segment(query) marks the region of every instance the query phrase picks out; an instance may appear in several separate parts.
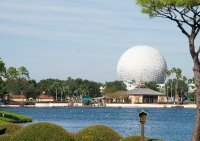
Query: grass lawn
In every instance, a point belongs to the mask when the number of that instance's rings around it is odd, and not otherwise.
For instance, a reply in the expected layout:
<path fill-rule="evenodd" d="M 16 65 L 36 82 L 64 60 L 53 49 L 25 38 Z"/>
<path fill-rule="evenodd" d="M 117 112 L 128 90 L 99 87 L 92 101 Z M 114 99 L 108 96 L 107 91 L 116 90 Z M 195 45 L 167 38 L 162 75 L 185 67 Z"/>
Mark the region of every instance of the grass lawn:
<path fill-rule="evenodd" d="M 32 118 L 28 116 L 26 116 L 19 114 L 15 113 L 2 110 L 0 110 L 0 124 L 3 123 L 17 123 L 28 122 L 32 122 Z"/>

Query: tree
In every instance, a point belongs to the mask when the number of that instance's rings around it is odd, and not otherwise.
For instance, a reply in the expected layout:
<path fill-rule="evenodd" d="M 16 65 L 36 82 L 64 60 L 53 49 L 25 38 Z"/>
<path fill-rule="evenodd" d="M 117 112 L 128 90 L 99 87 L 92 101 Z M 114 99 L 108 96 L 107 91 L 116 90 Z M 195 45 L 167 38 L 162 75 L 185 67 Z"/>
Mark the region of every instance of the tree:
<path fill-rule="evenodd" d="M 19 75 L 19 73 L 15 67 L 9 67 L 6 72 L 5 78 L 6 76 L 7 81 L 12 81 L 17 79 Z"/>
<path fill-rule="evenodd" d="M 27 92 L 29 87 L 29 83 L 24 83 L 18 80 L 13 81 L 9 82 L 6 86 L 8 92 L 12 94 L 25 94 L 25 96 Z"/>
<path fill-rule="evenodd" d="M 134 84 L 136 83 L 136 80 L 134 79 L 133 78 L 131 83 Z"/>
<path fill-rule="evenodd" d="M 195 42 L 194 42 L 199 32 L 200 28 L 200 12 L 199 8 L 200 4 L 200 0 L 136 0 L 136 3 L 142 6 L 142 13 L 148 14 L 151 18 L 155 17 L 159 17 L 169 19 L 177 24 L 178 27 L 181 31 L 187 38 L 189 42 L 189 49 L 191 56 L 193 60 L 194 67 L 193 68 L 195 80 L 195 84 L 197 88 L 196 91 L 196 103 L 197 107 L 196 114 L 196 120 L 191 141 L 199 141 L 200 139 L 200 87 L 200 63 L 199 59 L 200 47 L 196 51 L 195 46 Z"/>
<path fill-rule="evenodd" d="M 108 93 L 114 93 L 118 91 L 126 91 L 126 89 L 127 91 L 126 86 L 123 81 L 121 81 L 116 80 L 116 81 L 111 82 L 107 82 L 106 81 L 105 88 L 102 94 L 105 95 Z"/>
<path fill-rule="evenodd" d="M 1 80 L 3 76 L 4 77 L 6 70 L 5 64 L 1 59 L 0 57 L 0 76 Z"/>
<path fill-rule="evenodd" d="M 146 86 L 150 89 L 157 91 L 159 91 L 157 87 L 156 82 L 151 81 L 149 82 L 145 82 L 145 86 Z"/>
<path fill-rule="evenodd" d="M 175 86 L 176 90 L 176 91 L 175 95 L 179 93 L 178 92 L 177 89 L 178 91 L 179 79 L 183 76 L 181 74 L 182 70 L 180 68 L 176 68 L 175 67 L 174 72 L 176 75 L 176 77 L 177 81 L 175 82 L 177 82 Z M 175 96 L 174 99 L 175 101 Z"/>
<path fill-rule="evenodd" d="M 19 75 L 21 79 L 29 79 L 30 77 L 29 78 L 29 73 L 27 69 L 23 66 L 22 66 L 18 68 Z"/>
<path fill-rule="evenodd" d="M 170 76 L 171 72 L 170 70 L 165 69 L 164 68 L 163 73 L 165 77 L 165 81 L 166 79 L 166 78 Z M 165 86 L 165 92 L 167 96 L 167 101 L 168 99 L 168 92 L 167 94 L 168 87 L 166 83 Z"/>
<path fill-rule="evenodd" d="M 185 90 L 185 93 L 187 88 L 188 88 L 187 82 L 186 84 L 187 78 L 188 77 L 184 76 L 182 78 L 183 83 L 184 81 L 185 87 L 182 86 L 181 91 L 181 102 L 183 102 L 183 96 L 182 95 Z"/>
<path fill-rule="evenodd" d="M 52 84 L 54 89 L 56 90 L 56 100 L 57 102 L 57 98 L 59 87 L 60 89 L 60 84 L 58 79 L 55 80 L 58 80 L 52 83 L 54 84 Z"/>
<path fill-rule="evenodd" d="M 63 99 L 63 95 L 65 92 L 67 88 L 67 86 L 65 82 L 64 81 L 62 82 L 61 83 L 60 89 L 61 93 L 61 102 Z"/>

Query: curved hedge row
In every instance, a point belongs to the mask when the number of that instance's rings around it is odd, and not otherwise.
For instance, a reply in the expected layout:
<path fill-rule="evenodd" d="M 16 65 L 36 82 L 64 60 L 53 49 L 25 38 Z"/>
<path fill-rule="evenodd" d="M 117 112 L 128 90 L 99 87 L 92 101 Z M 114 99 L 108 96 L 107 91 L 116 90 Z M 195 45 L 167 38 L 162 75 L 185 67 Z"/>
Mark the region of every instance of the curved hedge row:
<path fill-rule="evenodd" d="M 120 135 L 115 131 L 111 128 L 107 126 L 103 125 L 94 125 L 87 127 L 79 131 L 75 134 L 75 140 L 78 141 L 118 141 L 123 137 Z"/>
<path fill-rule="evenodd" d="M 0 136 L 0 141 L 134 141 L 140 141 L 141 137 L 139 136 L 129 136 L 124 138 L 114 130 L 111 128 L 105 125 L 93 125 L 85 128 L 79 131 L 74 134 L 70 132 L 69 132 L 60 126 L 52 123 L 46 122 L 36 122 L 38 123 L 33 123 L 24 127 L 20 125 L 11 123 L 4 124 L 0 124 L 0 130 L 6 127 L 7 128 L 5 134 L 1 135 Z M 152 139 L 148 139 L 150 138 L 145 137 L 145 141 L 155 141 Z M 154 140 L 157 141 L 165 141 L 163 140 Z"/>
<path fill-rule="evenodd" d="M 26 126 L 19 131 L 10 138 L 10 141 L 74 141 L 74 139 L 73 134 L 67 131 L 63 128 L 62 127 L 52 123 L 44 122 L 40 122 L 32 124 Z"/>
<path fill-rule="evenodd" d="M 5 134 L 11 134 L 11 135 L 16 132 L 22 128 L 24 127 L 18 124 L 10 123 L 6 123 L 4 124 L 0 124 L 0 130 L 6 128 Z"/>
<path fill-rule="evenodd" d="M 128 136 L 124 138 L 119 140 L 120 141 L 141 141 L 141 136 L 140 135 L 137 135 L 133 136 Z M 151 139 L 147 137 L 144 137 L 144 141 L 163 141 L 165 140 L 155 139 Z"/>

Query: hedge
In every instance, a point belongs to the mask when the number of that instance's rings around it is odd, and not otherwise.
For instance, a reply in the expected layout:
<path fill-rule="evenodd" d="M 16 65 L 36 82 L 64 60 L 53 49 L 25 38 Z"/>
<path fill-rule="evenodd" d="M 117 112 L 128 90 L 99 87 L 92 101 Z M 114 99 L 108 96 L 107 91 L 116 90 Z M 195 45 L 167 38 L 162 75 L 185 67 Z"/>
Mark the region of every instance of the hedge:
<path fill-rule="evenodd" d="M 28 125 L 24 127 L 10 138 L 10 141 L 74 141 L 74 137 L 73 134 L 65 130 L 65 129 L 58 125 L 52 123 L 44 122 L 39 122 L 35 123 Z"/>
<path fill-rule="evenodd" d="M 78 141 L 118 141 L 123 137 L 111 128 L 105 125 L 93 125 L 88 127 L 87 127 L 79 131 L 75 134 L 75 140 Z"/>

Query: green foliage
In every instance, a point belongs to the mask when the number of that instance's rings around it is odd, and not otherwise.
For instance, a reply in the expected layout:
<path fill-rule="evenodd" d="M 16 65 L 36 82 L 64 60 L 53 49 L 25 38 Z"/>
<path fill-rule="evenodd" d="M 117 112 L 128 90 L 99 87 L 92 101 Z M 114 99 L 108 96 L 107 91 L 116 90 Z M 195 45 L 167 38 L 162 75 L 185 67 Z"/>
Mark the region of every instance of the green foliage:
<path fill-rule="evenodd" d="M 10 67 L 6 70 L 6 74 L 5 77 L 7 80 L 8 81 L 12 81 L 17 79 L 19 75 L 19 73 L 15 67 Z"/>
<path fill-rule="evenodd" d="M 120 81 L 116 80 L 117 81 L 110 82 L 106 82 L 104 92 L 103 90 L 103 95 L 106 95 L 108 93 L 114 93 L 118 91 L 126 91 L 126 89 L 127 91 L 126 86 L 123 82 L 124 81 Z"/>
<path fill-rule="evenodd" d="M 177 79 L 179 80 L 175 79 L 168 79 L 167 83 L 166 81 L 166 87 L 167 85 L 166 89 L 168 90 L 166 90 L 168 94 L 168 96 L 170 96 L 172 92 L 172 94 L 173 96 L 176 92 L 177 90 L 177 94 L 182 95 L 180 94 L 185 94 L 186 90 L 188 86 L 186 82 L 183 80 Z M 176 91 L 176 87 L 174 87 L 178 84 L 177 89 Z"/>
<path fill-rule="evenodd" d="M 6 71 L 5 64 L 1 59 L 0 57 L 0 76 L 1 80 L 2 78 L 5 74 Z"/>
<path fill-rule="evenodd" d="M 13 135 L 4 134 L 2 135 L 0 135 L 0 141 L 9 141 L 12 136 Z"/>
<path fill-rule="evenodd" d="M 25 94 L 29 89 L 30 88 L 29 83 L 20 81 L 21 80 L 15 80 L 10 82 L 6 85 L 6 87 L 7 91 L 12 94 L 21 94 L 21 93 Z"/>
<path fill-rule="evenodd" d="M 194 7 L 200 4 L 200 0 L 136 0 L 136 4 L 141 5 L 143 7 L 141 11 L 142 13 L 146 13 L 147 14 L 151 17 L 155 17 L 162 14 L 159 13 L 165 13 L 163 14 L 167 15 L 171 13 L 169 12 L 172 8 L 171 7 L 175 8 L 176 7 L 184 7 L 185 10 L 183 10 L 187 12 L 186 13 L 192 8 L 190 7 Z"/>
<path fill-rule="evenodd" d="M 12 112 L 8 112 L 6 111 L 0 110 L 0 123 L 11 122 L 32 122 L 32 118 L 28 116 L 20 115 L 22 114 L 17 114 Z"/>
<path fill-rule="evenodd" d="M 74 141 L 74 137 L 73 134 L 67 131 L 63 128 L 62 127 L 55 124 L 50 123 L 46 122 L 39 122 L 37 123 L 31 124 L 26 126 L 19 131 L 10 138 L 10 141 Z"/>
<path fill-rule="evenodd" d="M 19 130 L 23 128 L 24 127 L 18 124 L 12 123 L 6 123 L 4 124 L 0 124 L 0 130 L 6 128 L 5 134 L 11 134 L 11 135 Z M 1 136 L 0 135 L 0 137 L 1 137 Z"/>
<path fill-rule="evenodd" d="M 94 125 L 87 127 L 79 131 L 75 134 L 75 140 L 78 141 L 118 141 L 123 137 L 120 135 L 115 131 L 111 128 L 107 126 L 103 125 Z"/>
<path fill-rule="evenodd" d="M 22 66 L 18 68 L 18 70 L 20 78 L 25 79 L 29 79 L 30 77 L 29 78 L 29 73 L 27 69 L 23 66 Z"/>
<path fill-rule="evenodd" d="M 66 80 L 51 79 L 41 80 L 37 85 L 37 95 L 41 94 L 44 90 L 47 94 L 53 95 L 55 99 L 57 94 L 57 96 L 58 101 L 59 100 L 66 99 L 66 97 L 77 97 L 83 95 L 88 95 L 91 97 L 96 97 L 101 96 L 100 89 L 101 84 L 99 83 L 87 80 L 83 80 L 80 78 L 75 79 L 75 80 L 70 77 Z"/>
<path fill-rule="evenodd" d="M 137 136 L 129 136 L 121 139 L 118 141 L 141 141 L 141 136 L 139 135 L 135 135 Z M 144 137 L 144 141 L 163 141 L 165 140 L 155 139 L 151 139 L 147 137 Z"/>
<path fill-rule="evenodd" d="M 156 82 L 150 81 L 152 82 L 145 82 L 145 86 L 146 86 L 150 89 L 157 91 L 159 91 L 157 88 Z"/>
<path fill-rule="evenodd" d="M 121 139 L 118 141 L 141 141 L 141 136 L 139 135 L 135 135 L 137 136 L 129 136 Z M 145 137 L 144 140 L 145 141 L 149 141 L 149 138 Z"/>
<path fill-rule="evenodd" d="M 122 102 L 120 103 L 127 102 L 128 102 L 128 96 L 126 92 L 127 91 L 117 91 L 119 92 L 109 93 L 105 93 L 107 94 L 103 96 L 110 100 L 110 102 L 114 102 L 112 101 L 115 100 L 115 102 L 119 103 Z"/>

